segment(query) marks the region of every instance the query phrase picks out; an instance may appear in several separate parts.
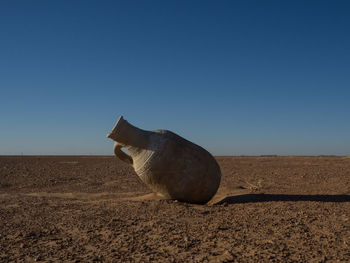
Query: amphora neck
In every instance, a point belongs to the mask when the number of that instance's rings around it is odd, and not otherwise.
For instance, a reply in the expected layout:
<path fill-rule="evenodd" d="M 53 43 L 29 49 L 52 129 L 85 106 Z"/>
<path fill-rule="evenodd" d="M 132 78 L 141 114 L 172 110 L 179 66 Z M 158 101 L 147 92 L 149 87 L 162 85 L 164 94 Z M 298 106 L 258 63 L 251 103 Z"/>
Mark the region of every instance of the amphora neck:
<path fill-rule="evenodd" d="M 121 116 L 117 122 L 111 133 L 108 134 L 107 137 L 123 145 L 124 146 L 130 146 L 138 148 L 146 149 L 149 144 L 150 136 L 152 132 L 143 130 L 136 127 L 132 125 Z"/>

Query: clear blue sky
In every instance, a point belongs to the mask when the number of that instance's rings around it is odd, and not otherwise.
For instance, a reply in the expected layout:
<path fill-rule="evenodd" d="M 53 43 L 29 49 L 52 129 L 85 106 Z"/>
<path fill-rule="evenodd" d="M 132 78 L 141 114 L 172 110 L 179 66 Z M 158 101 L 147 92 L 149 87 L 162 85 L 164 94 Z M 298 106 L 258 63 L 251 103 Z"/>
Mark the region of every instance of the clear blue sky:
<path fill-rule="evenodd" d="M 204 147 L 216 155 L 257 155 L 261 154 L 306 155 L 333 154 L 350 156 L 350 1 L 245 1 L 71 1 L 25 1 L 0 1 L 0 154 L 112 154 L 113 142 L 105 137 L 112 128 L 119 115 L 123 115 L 131 123 L 143 129 L 169 129 Z"/>

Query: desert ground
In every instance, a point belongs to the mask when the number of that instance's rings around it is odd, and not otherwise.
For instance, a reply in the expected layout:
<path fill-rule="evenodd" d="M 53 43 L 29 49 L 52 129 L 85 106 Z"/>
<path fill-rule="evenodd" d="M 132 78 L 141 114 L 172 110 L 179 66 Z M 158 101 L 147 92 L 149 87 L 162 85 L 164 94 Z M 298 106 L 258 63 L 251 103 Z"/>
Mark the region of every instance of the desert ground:
<path fill-rule="evenodd" d="M 207 205 L 197 205 L 162 199 L 152 193 L 140 180 L 131 167 L 111 156 L 101 157 L 87 156 L 73 157 L 27 156 L 9 157 L 2 156 L 0 160 L 0 262 L 229 262 L 350 262 L 350 157 L 216 157 L 222 172 L 222 181 L 217 195 Z"/>

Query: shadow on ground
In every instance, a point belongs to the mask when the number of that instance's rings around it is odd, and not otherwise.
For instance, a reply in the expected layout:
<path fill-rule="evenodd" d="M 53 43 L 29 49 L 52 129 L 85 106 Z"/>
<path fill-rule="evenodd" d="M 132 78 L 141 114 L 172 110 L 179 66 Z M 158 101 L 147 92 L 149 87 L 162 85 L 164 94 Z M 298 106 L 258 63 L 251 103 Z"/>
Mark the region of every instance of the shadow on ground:
<path fill-rule="evenodd" d="M 350 202 L 350 195 L 301 195 L 279 194 L 246 194 L 242 195 L 232 196 L 227 197 L 220 201 L 215 204 L 232 204 L 251 203 L 262 202 L 283 201 L 291 201 L 295 202 L 300 201 L 323 202 Z"/>

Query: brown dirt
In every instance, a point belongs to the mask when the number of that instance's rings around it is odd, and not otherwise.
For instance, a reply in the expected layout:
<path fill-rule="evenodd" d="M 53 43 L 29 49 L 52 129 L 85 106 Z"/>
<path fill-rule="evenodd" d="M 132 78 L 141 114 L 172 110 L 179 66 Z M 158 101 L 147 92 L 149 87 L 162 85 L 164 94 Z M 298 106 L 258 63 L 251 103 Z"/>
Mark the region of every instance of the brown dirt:
<path fill-rule="evenodd" d="M 140 181 L 131 168 L 112 157 L 0 157 L 0 262 L 64 261 L 69 262 L 243 262 L 350 262 L 350 158 L 342 157 L 217 157 L 223 176 L 219 192 L 208 205 L 195 205 L 166 200 L 150 192 Z"/>

